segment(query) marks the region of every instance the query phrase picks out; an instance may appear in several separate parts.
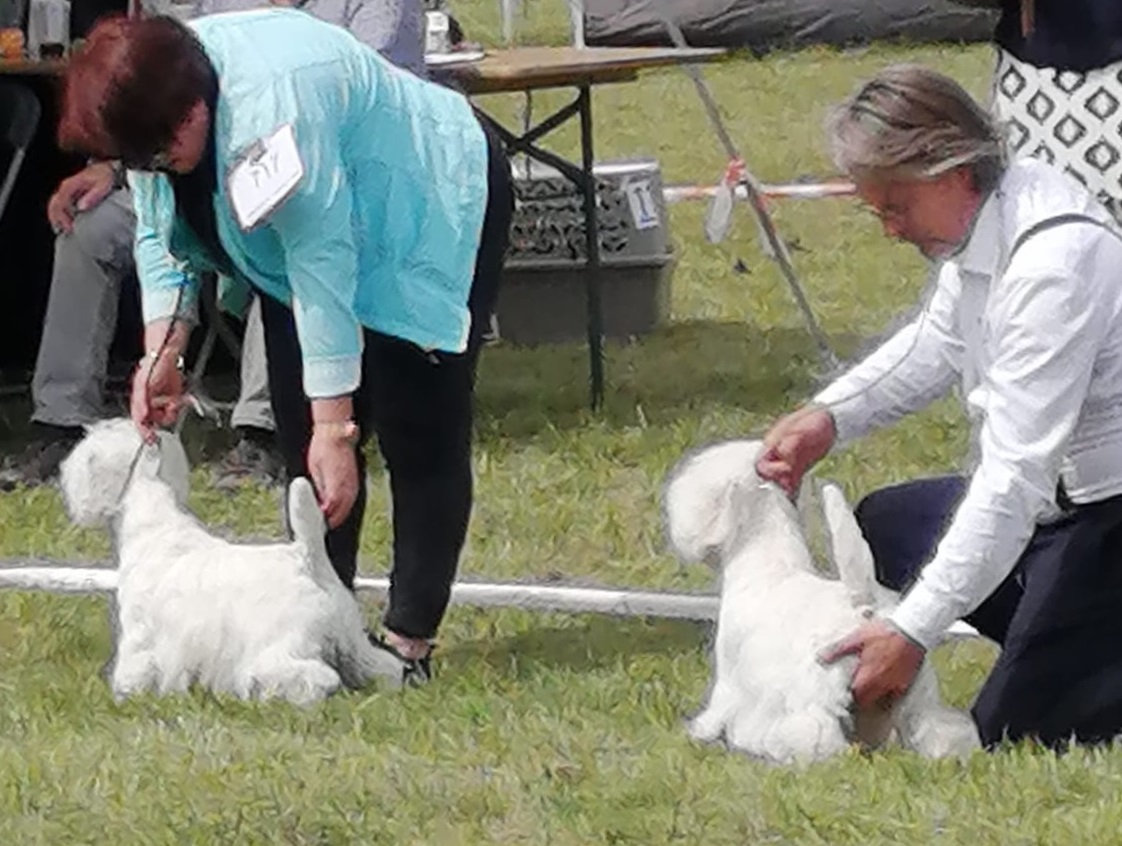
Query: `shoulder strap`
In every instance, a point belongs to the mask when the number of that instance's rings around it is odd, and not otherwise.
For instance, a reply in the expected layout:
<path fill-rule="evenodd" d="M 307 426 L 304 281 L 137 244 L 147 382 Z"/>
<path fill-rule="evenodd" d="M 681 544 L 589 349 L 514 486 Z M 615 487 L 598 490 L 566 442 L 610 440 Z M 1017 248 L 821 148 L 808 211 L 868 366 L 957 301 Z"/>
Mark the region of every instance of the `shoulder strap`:
<path fill-rule="evenodd" d="M 1087 223 L 1098 227 L 1122 240 L 1122 234 L 1110 224 L 1087 215 L 1076 213 L 1066 213 L 1037 222 L 1021 233 L 1012 246 L 1006 264 L 1006 268 L 1010 264 L 1018 249 L 1031 238 L 1041 232 L 1063 225 L 1071 223 Z M 1057 483 L 1056 502 L 1061 511 L 1069 511 L 1076 507 L 1067 493 L 1063 478 L 1061 473 Z"/>
<path fill-rule="evenodd" d="M 1039 221 L 1028 228 L 1018 236 L 1011 248 L 1006 263 L 1007 267 L 1017 252 L 1030 238 L 1044 231 L 1070 223 L 1086 223 L 1096 226 L 1122 240 L 1122 235 L 1116 228 L 1105 222 L 1085 214 L 1073 213 L 1066 213 Z"/>

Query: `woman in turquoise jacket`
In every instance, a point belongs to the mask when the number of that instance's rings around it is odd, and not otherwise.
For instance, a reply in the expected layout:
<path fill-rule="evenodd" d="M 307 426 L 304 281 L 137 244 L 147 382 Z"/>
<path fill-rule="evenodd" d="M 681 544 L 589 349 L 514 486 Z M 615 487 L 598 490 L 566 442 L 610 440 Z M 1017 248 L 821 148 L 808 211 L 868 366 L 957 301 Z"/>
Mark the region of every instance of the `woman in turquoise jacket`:
<path fill-rule="evenodd" d="M 471 509 L 471 438 L 474 371 L 484 329 L 495 301 L 513 206 L 509 167 L 498 142 L 484 130 L 464 96 L 400 70 L 342 30 L 292 9 L 214 15 L 185 25 L 170 18 L 112 19 L 99 22 L 67 67 L 59 133 L 63 147 L 127 163 L 137 217 L 136 254 L 145 322 L 146 351 L 133 380 L 131 415 L 146 434 L 176 419 L 184 385 L 176 366 L 189 338 L 198 273 L 210 271 L 260 292 L 277 433 L 290 475 L 308 475 L 316 486 L 328 524 L 327 547 L 342 582 L 352 587 L 364 504 L 362 442 L 373 432 L 387 465 L 393 504 L 394 558 L 382 645 L 404 657 L 409 680 L 428 679 L 431 642 L 445 612 Z"/>

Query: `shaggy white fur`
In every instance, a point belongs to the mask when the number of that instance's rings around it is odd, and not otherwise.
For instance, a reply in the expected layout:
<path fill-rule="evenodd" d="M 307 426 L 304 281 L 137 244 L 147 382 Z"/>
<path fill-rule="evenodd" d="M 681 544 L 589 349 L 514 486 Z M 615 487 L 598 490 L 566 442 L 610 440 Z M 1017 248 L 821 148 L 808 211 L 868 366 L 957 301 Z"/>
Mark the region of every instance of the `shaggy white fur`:
<path fill-rule="evenodd" d="M 847 658 L 827 667 L 818 662 L 819 653 L 856 629 L 869 615 L 889 609 L 898 597 L 874 582 L 871 555 L 844 496 L 836 486 L 826 485 L 821 496 L 839 580 L 825 578 L 815 565 L 797 508 L 777 486 L 761 481 L 755 471 L 759 441 L 732 441 L 710 447 L 684 459 L 671 474 L 665 493 L 666 522 L 673 547 L 685 561 L 706 560 L 721 571 L 721 596 L 714 650 L 715 672 L 707 706 L 690 724 L 690 735 L 705 742 L 724 738 L 730 746 L 771 761 L 785 763 L 821 760 L 845 749 L 852 741 L 868 747 L 880 747 L 894 734 L 902 745 L 930 757 L 968 753 L 979 746 L 976 730 L 969 715 L 941 704 L 934 670 L 925 662 L 913 687 L 891 710 L 855 714 L 849 685 L 856 658 Z"/>
<path fill-rule="evenodd" d="M 293 543 L 235 544 L 211 535 L 185 508 L 188 485 L 188 460 L 177 438 L 162 432 L 157 445 L 144 447 L 130 478 L 129 472 L 142 440 L 130 420 L 117 419 L 93 425 L 60 467 L 61 488 L 71 520 L 81 525 L 110 525 L 119 569 L 115 626 L 117 642 L 110 675 L 111 689 L 119 699 L 141 691 L 183 692 L 192 684 L 245 699 L 278 697 L 300 705 L 314 702 L 345 686 L 358 689 L 377 679 L 400 684 L 402 663 L 368 643 L 357 602 L 337 578 L 326 554 L 323 518 L 310 482 L 294 479 L 288 490 L 288 514 Z"/>

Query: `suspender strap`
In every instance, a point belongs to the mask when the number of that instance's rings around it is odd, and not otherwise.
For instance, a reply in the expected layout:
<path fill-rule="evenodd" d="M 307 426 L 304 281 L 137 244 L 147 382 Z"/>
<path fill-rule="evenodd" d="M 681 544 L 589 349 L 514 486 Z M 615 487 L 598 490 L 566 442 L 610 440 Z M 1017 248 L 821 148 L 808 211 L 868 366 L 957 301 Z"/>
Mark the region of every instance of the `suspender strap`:
<path fill-rule="evenodd" d="M 1039 221 L 1031 226 L 1019 235 L 1012 247 L 1009 254 L 1007 265 L 1022 246 L 1031 238 L 1040 233 L 1062 225 L 1077 223 L 1084 223 L 1096 226 L 1121 239 L 1122 235 L 1116 228 L 1105 222 L 1085 214 L 1073 213 L 1066 213 Z"/>
<path fill-rule="evenodd" d="M 1062 225 L 1077 223 L 1084 223 L 1096 226 L 1121 239 L 1122 235 L 1111 225 L 1088 215 L 1076 213 L 1066 213 L 1037 222 L 1021 233 L 1012 246 L 1006 266 L 1011 262 L 1016 253 L 1029 239 L 1040 233 Z M 1062 477 L 1058 481 L 1056 496 L 1056 502 L 1059 508 L 1065 512 L 1073 510 L 1076 506 L 1069 498 Z"/>

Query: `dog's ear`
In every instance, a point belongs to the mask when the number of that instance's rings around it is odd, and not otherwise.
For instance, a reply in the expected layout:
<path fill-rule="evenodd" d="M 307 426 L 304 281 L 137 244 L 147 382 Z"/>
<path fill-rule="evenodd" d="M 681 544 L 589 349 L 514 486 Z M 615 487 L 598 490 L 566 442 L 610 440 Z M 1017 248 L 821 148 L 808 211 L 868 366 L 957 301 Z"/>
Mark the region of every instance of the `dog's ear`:
<path fill-rule="evenodd" d="M 178 502 L 182 505 L 186 504 L 188 498 L 190 469 L 189 460 L 180 438 L 172 432 L 160 431 L 156 446 L 159 455 L 158 468 L 159 478 L 172 488 Z"/>
<path fill-rule="evenodd" d="M 95 453 L 78 446 L 59 465 L 58 484 L 68 516 L 73 523 L 82 526 L 97 526 L 105 519 L 105 509 L 100 491 L 95 486 L 105 482 L 104 475 L 97 473 L 98 468 Z"/>
<path fill-rule="evenodd" d="M 137 477 L 150 478 L 155 478 L 159 473 L 162 457 L 159 439 L 154 443 L 144 443 L 140 448 L 142 453 L 135 462 L 133 472 Z"/>

